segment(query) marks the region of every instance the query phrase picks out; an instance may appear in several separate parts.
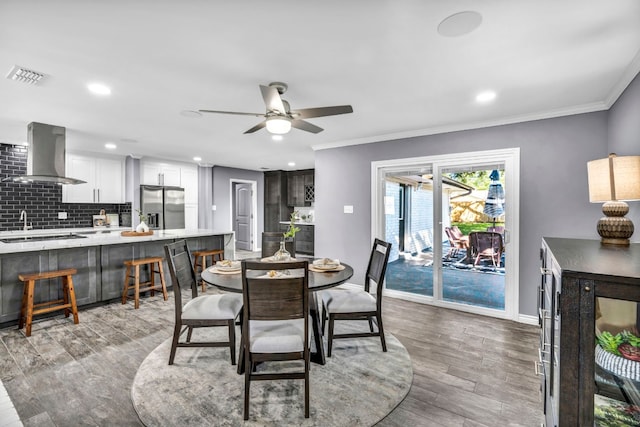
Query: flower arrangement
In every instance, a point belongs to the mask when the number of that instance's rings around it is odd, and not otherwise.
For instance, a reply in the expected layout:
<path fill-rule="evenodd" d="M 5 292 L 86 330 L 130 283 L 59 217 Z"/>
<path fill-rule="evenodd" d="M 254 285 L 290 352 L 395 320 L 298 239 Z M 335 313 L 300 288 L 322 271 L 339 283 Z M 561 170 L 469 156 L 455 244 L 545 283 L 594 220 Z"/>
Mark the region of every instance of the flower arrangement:
<path fill-rule="evenodd" d="M 295 220 L 298 216 L 298 212 L 294 211 L 290 216 L 290 223 L 286 232 L 283 233 L 283 237 L 286 239 L 287 238 L 294 238 L 296 233 L 301 230 L 295 224 Z"/>

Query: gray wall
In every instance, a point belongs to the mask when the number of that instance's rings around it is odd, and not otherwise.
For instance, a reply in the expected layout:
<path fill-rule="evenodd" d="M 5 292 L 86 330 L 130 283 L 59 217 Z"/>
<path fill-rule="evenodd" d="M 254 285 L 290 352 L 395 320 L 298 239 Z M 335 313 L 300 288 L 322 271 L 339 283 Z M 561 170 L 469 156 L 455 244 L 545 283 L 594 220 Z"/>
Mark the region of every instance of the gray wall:
<path fill-rule="evenodd" d="M 232 230 L 230 219 L 232 205 L 230 195 L 230 182 L 232 179 L 252 181 L 257 181 L 257 206 L 258 212 L 254 212 L 257 216 L 257 228 L 254 239 L 258 239 L 264 228 L 264 176 L 263 172 L 224 167 L 218 166 L 213 166 L 213 205 L 216 205 L 216 211 L 213 211 L 213 228 L 217 230 Z"/>
<path fill-rule="evenodd" d="M 640 73 L 635 78 L 614 104 L 610 110 L 609 117 L 609 127 L 608 131 L 609 151 L 621 156 L 626 155 L 640 155 Z M 635 234 L 632 239 L 636 240 L 640 240 L 640 202 L 629 202 L 629 206 L 630 210 L 627 217 L 632 220 L 635 226 Z"/>
<path fill-rule="evenodd" d="M 595 229 L 597 220 L 601 216 L 600 205 L 588 203 L 586 161 L 607 156 L 607 111 L 495 127 L 317 151 L 315 164 L 316 216 L 316 256 L 330 256 L 344 259 L 354 266 L 353 283 L 363 283 L 371 241 L 371 162 L 374 161 L 496 149 L 519 147 L 521 159 L 520 172 L 520 314 L 536 316 L 537 288 L 539 281 L 539 249 L 542 236 L 588 238 L 599 238 Z M 354 205 L 354 214 L 343 214 L 343 205 Z"/>

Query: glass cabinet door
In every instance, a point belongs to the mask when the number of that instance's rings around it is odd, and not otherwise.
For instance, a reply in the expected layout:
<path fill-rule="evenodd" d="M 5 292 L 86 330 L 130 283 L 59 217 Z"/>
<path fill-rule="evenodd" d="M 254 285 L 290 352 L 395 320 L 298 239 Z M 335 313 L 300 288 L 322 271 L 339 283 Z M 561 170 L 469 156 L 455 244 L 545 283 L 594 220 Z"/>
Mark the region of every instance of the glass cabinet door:
<path fill-rule="evenodd" d="M 595 323 L 596 345 L 595 352 L 595 383 L 594 406 L 594 425 L 611 427 L 624 426 L 640 426 L 640 326 L 638 320 L 638 302 L 599 297 L 596 300 Z"/>

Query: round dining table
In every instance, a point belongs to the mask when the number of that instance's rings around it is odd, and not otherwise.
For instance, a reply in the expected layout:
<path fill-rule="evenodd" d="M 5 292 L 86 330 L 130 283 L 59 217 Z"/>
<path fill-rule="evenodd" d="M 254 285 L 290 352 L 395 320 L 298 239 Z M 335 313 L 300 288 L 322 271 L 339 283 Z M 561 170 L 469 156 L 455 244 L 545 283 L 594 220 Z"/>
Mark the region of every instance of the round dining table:
<path fill-rule="evenodd" d="M 321 322 L 316 292 L 322 290 L 334 287 L 343 283 L 352 277 L 353 273 L 353 268 L 347 264 L 341 262 L 341 270 L 324 272 L 314 271 L 310 268 L 309 273 L 309 301 L 315 347 L 316 351 L 311 353 L 311 361 L 318 364 L 324 365 L 326 362 L 322 337 Z M 242 276 L 241 271 L 234 273 L 226 272 L 216 273 L 214 267 L 210 267 L 201 272 L 201 278 L 207 283 L 221 290 L 229 292 L 242 293 Z M 313 259 L 309 257 L 309 264 L 312 265 Z M 250 261 L 258 261 L 261 259 L 250 259 Z M 238 371 L 242 370 L 239 362 Z"/>

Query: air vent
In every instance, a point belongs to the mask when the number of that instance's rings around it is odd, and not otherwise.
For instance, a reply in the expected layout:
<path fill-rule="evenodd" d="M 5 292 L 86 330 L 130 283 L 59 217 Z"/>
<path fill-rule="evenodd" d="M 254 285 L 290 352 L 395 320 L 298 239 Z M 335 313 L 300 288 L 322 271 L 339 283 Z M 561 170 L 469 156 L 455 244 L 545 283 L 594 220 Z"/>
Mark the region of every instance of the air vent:
<path fill-rule="evenodd" d="M 15 65 L 11 70 L 7 76 L 7 78 L 13 80 L 24 83 L 36 85 L 41 83 L 47 76 L 46 74 L 32 70 L 22 67 Z"/>

